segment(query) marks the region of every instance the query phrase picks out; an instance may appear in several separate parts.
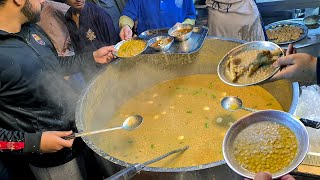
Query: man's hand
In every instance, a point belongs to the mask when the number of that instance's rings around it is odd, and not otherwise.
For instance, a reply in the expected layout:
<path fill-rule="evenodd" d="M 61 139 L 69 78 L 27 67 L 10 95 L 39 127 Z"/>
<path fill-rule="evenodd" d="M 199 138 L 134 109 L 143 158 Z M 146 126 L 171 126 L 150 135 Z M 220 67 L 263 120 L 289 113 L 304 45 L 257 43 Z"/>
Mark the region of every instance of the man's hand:
<path fill-rule="evenodd" d="M 70 148 L 71 148 L 73 143 L 74 139 L 70 140 L 66 140 L 61 137 L 64 137 L 72 134 L 72 131 L 47 131 L 42 133 L 40 144 L 40 151 L 44 153 L 51 153 L 56 152 L 60 150 L 65 147 Z"/>
<path fill-rule="evenodd" d="M 124 25 L 126 26 L 123 26 L 120 32 L 120 36 L 121 40 L 127 40 L 131 38 L 132 38 L 133 34 L 132 30 L 128 25 Z"/>
<path fill-rule="evenodd" d="M 294 48 L 293 44 L 289 44 L 287 50 L 285 51 L 286 55 L 287 56 L 291 54 L 296 54 L 297 53 L 296 48 Z"/>
<path fill-rule="evenodd" d="M 177 22 L 173 27 L 177 26 L 183 23 Z"/>
<path fill-rule="evenodd" d="M 271 77 L 270 81 L 273 81 L 281 79 L 286 79 L 290 80 L 294 82 L 300 82 L 311 81 L 315 82 L 317 79 L 316 68 L 317 58 L 305 53 L 296 53 L 298 54 L 293 54 L 283 57 L 279 58 L 273 65 L 273 66 L 278 67 L 284 67 L 279 71 L 272 77 Z"/>
<path fill-rule="evenodd" d="M 262 172 L 260 172 L 256 174 L 254 178 L 254 180 L 272 180 L 272 176 L 271 174 L 267 172 L 268 173 Z M 288 174 L 284 176 L 280 178 L 278 179 L 280 180 L 295 180 L 294 177 Z M 246 178 L 245 178 L 245 180 L 250 180 Z"/>
<path fill-rule="evenodd" d="M 114 58 L 115 58 L 114 54 L 113 53 L 117 51 L 114 47 L 115 46 L 106 46 L 104 47 L 103 47 L 93 52 L 93 56 L 96 62 L 99 63 L 104 64 L 109 62 Z"/>

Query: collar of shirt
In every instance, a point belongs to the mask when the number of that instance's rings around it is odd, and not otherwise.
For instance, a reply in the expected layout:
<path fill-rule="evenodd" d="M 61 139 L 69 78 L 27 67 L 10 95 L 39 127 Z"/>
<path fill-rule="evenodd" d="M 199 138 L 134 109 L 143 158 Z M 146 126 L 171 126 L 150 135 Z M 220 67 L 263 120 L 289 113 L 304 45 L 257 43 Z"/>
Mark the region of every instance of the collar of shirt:
<path fill-rule="evenodd" d="M 73 8 L 71 6 L 65 15 L 67 21 L 68 20 L 73 20 L 72 17 Z M 85 14 L 89 12 L 87 12 L 88 10 L 88 3 L 85 3 L 84 7 L 83 8 L 80 12 L 79 21 L 81 17 L 81 14 Z"/>

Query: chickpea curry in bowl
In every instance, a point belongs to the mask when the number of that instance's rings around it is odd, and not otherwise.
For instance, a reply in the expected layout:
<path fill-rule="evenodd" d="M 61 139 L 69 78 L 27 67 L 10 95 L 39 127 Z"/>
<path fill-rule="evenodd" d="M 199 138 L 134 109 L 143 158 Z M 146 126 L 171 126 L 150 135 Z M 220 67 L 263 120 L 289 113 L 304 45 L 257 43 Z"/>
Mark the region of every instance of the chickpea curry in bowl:
<path fill-rule="evenodd" d="M 298 166 L 303 160 L 308 150 L 309 138 L 306 129 L 302 123 L 290 114 L 281 111 L 271 110 L 266 110 L 264 111 L 260 111 L 247 115 L 236 122 L 228 131 L 224 139 L 223 146 L 223 154 L 227 163 L 234 171 L 243 176 L 249 178 L 253 178 L 257 172 L 270 172 L 273 178 L 278 178 L 290 172 Z"/>
<path fill-rule="evenodd" d="M 114 54 L 118 57 L 125 58 L 133 57 L 138 55 L 142 53 L 147 47 L 147 43 L 144 39 L 140 38 L 131 38 L 133 39 L 125 40 L 121 41 L 115 45 L 115 49 L 117 49 L 117 52 Z"/>
<path fill-rule="evenodd" d="M 272 64 L 284 53 L 282 49 L 277 45 L 271 42 L 263 41 L 257 41 L 244 44 L 237 47 L 228 52 L 220 62 L 218 66 L 218 74 L 221 80 L 226 83 L 233 86 L 247 86 L 257 84 L 262 82 L 266 80 L 275 74 L 280 68 L 273 67 Z"/>

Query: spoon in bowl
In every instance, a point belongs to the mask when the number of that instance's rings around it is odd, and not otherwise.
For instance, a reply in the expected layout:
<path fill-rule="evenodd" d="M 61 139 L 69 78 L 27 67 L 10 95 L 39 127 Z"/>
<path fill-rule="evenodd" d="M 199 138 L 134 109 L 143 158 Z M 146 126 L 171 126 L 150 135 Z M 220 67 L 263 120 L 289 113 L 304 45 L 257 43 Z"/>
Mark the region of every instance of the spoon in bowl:
<path fill-rule="evenodd" d="M 228 96 L 224 97 L 221 101 L 221 106 L 225 109 L 230 111 L 234 111 L 240 109 L 241 109 L 251 112 L 256 112 L 257 110 L 249 108 L 243 106 L 243 102 L 242 101 L 239 97 L 233 96 Z"/>
<path fill-rule="evenodd" d="M 80 133 L 74 133 L 68 136 L 65 136 L 64 139 L 68 140 L 73 139 L 77 137 L 87 136 L 90 135 L 104 132 L 116 130 L 121 129 L 123 129 L 127 131 L 131 131 L 137 128 L 141 125 L 143 121 L 143 117 L 140 115 L 134 115 L 127 117 L 123 123 L 122 126 L 113 128 L 110 128 L 93 131 Z"/>

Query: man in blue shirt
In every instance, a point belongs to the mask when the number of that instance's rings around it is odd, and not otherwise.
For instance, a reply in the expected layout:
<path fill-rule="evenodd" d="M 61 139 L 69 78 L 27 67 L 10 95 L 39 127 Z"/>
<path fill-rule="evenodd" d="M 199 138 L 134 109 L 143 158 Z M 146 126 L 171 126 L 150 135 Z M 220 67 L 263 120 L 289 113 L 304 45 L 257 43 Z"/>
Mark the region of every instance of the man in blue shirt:
<path fill-rule="evenodd" d="M 173 26 L 177 23 L 185 23 L 194 25 L 196 16 L 195 8 L 192 0 L 132 0 L 128 0 L 128 1 L 123 11 L 123 15 L 120 17 L 119 24 L 121 30 L 120 33 L 120 37 L 122 40 L 131 38 L 133 34 L 132 29 L 136 20 L 138 24 L 137 27 L 137 35 L 146 30 L 154 29 L 169 28 Z"/>

